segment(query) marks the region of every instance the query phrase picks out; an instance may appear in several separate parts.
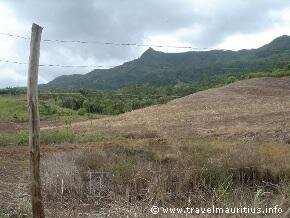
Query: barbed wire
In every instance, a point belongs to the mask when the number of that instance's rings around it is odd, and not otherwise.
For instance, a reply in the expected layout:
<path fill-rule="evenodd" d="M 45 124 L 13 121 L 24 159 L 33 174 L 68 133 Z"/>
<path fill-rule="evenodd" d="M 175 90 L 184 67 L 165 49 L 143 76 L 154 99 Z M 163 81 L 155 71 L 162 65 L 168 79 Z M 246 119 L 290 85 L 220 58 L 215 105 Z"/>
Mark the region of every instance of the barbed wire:
<path fill-rule="evenodd" d="M 146 47 L 167 48 L 185 49 L 200 50 L 226 50 L 231 51 L 234 49 L 230 49 L 211 47 L 199 47 L 187 46 L 169 45 L 149 44 L 144 44 L 128 42 L 124 43 L 114 42 L 92 41 L 78 40 L 72 40 L 54 39 L 42 39 L 43 42 L 50 42 L 65 43 L 69 43 L 88 44 L 99 44 L 104 45 L 123 46 L 127 46 Z M 28 37 L 16 34 L 0 32 L 0 35 L 16 38 L 27 40 L 30 40 L 30 37 Z M 271 51 L 282 51 L 280 50 L 272 49 Z M 247 49 L 240 49 L 242 50 L 246 50 Z M 285 51 L 290 51 L 288 50 L 282 50 Z M 249 49 L 247 50 L 252 50 L 253 49 Z"/>
<path fill-rule="evenodd" d="M 71 68 L 96 68 L 103 69 L 117 67 L 117 65 L 86 65 L 69 65 L 53 64 L 39 64 L 39 67 L 54 67 Z M 3 62 L 13 64 L 24 65 L 28 65 L 28 63 L 26 62 L 13 61 L 11 60 L 0 59 L 0 62 Z"/>
<path fill-rule="evenodd" d="M 123 46 L 127 46 L 146 47 L 167 48 L 185 49 L 200 50 L 214 50 L 233 51 L 233 49 L 218 48 L 210 47 L 200 47 L 186 46 L 168 45 L 148 44 L 144 44 L 128 42 L 124 43 L 112 42 L 94 41 L 76 40 L 72 40 L 54 39 L 42 39 L 41 41 L 45 42 L 49 42 L 68 43 L 89 44 L 100 44 L 104 45 Z M 27 40 L 30 40 L 30 37 L 26 37 L 21 35 L 9 33 L 0 32 L 0 35 L 16 38 Z M 281 51 L 281 50 L 277 50 L 273 49 L 270 51 Z M 284 51 L 290 51 L 288 50 L 282 50 Z M 246 49 L 240 49 L 243 50 L 248 50 Z M 254 50 L 252 49 L 247 49 L 250 50 Z"/>
<path fill-rule="evenodd" d="M 8 33 L 0 33 L 0 35 L 9 36 L 10 37 L 19 38 L 27 40 L 31 39 L 28 37 L 26 37 L 14 34 Z"/>
<path fill-rule="evenodd" d="M 3 62 L 13 64 L 26 65 L 28 64 L 24 62 L 22 62 L 14 61 L 1 59 L 0 58 L 0 62 Z"/>
<path fill-rule="evenodd" d="M 128 46 L 149 47 L 170 48 L 195 49 L 206 50 L 208 50 L 212 49 L 213 50 L 218 48 L 204 47 L 200 47 L 202 48 L 197 47 L 187 46 L 164 45 L 149 44 L 127 43 L 106 42 L 94 41 L 71 40 L 51 39 L 44 39 L 41 41 L 48 42 L 73 43 L 90 44 L 90 43 L 99 44 L 109 45 L 124 46 Z M 72 68 L 88 68 L 101 69 L 105 69 L 117 67 L 121 68 L 125 66 L 119 65 L 74 65 L 52 64 L 39 64 L 39 67 L 51 67 Z M 30 39 L 30 37 L 26 37 L 21 35 L 0 32 L 0 35 L 28 40 Z M 26 65 L 29 63 L 18 61 L 4 59 L 0 59 L 0 62 L 10 63 L 11 64 Z M 159 66 L 158 65 L 158 69 L 169 69 L 169 67 Z M 221 68 L 225 70 L 234 69 L 240 69 L 238 68 L 234 68 L 229 67 L 225 68 Z M 290 51 L 289 49 L 281 51 L 285 52 Z M 277 51 L 282 52 L 280 51 L 282 50 L 274 50 L 276 49 L 270 51 Z M 218 49 L 221 50 L 230 50 L 228 49 Z M 288 60 L 284 60 L 284 62 L 289 62 Z"/>
<path fill-rule="evenodd" d="M 144 44 L 128 42 L 124 43 L 112 42 L 92 41 L 75 40 L 71 40 L 53 39 L 42 39 L 43 42 L 50 42 L 65 43 L 69 43 L 88 44 L 99 44 L 104 45 L 123 46 L 127 46 L 146 47 L 167 48 L 186 49 L 201 50 L 205 50 L 216 49 L 218 48 L 206 47 L 200 47 L 186 46 L 168 45 L 148 44 Z M 9 33 L 5 33 L 1 32 L 0 35 L 28 40 L 31 38 L 19 35 Z M 224 50 L 226 49 L 222 49 L 220 50 Z"/>
<path fill-rule="evenodd" d="M 119 65 L 71 65 L 53 64 L 39 64 L 39 67 L 53 67 L 70 68 L 87 68 L 102 69 L 115 68 L 113 67 L 123 68 L 127 68 L 127 66 Z M 0 59 L 0 63 L 1 62 L 12 64 L 24 65 L 28 65 L 28 63 L 26 62 L 17 61 L 4 59 Z M 161 69 L 170 69 L 170 67 L 160 66 L 158 66 L 154 68 Z"/>
<path fill-rule="evenodd" d="M 70 65 L 52 64 L 39 64 L 39 67 L 53 67 L 70 68 L 86 68 L 103 69 L 114 68 L 116 67 L 121 68 L 125 68 L 128 66 L 116 65 Z M 0 59 L 0 63 L 1 62 L 12 64 L 24 65 L 28 65 L 28 63 L 27 62 L 23 62 L 10 60 L 4 59 Z M 161 66 L 157 66 L 156 69 L 172 69 L 169 67 Z M 229 70 L 240 69 L 238 68 L 232 68 L 229 67 L 225 68 L 221 68 L 225 70 Z"/>

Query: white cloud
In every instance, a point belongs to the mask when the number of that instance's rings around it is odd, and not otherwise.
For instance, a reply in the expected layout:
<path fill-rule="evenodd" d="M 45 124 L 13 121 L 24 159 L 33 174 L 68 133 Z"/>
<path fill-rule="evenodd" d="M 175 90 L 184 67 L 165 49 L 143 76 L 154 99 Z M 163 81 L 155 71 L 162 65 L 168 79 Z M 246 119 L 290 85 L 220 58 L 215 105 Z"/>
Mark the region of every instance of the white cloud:
<path fill-rule="evenodd" d="M 23 65 L 21 66 L 0 62 L 0 87 L 13 86 L 22 86 L 26 85 L 26 74 L 25 74 L 27 66 Z M 28 51 L 20 53 L 18 52 L 20 48 L 28 48 L 28 41 L 19 42 L 13 38 L 1 35 L 0 42 L 0 59 L 6 60 L 25 61 L 26 63 L 27 59 Z M 23 34 L 25 27 L 16 17 L 12 9 L 11 10 L 7 4 L 1 2 L 0 7 L 0 28 L 1 32 L 8 33 L 16 33 Z"/>
<path fill-rule="evenodd" d="M 0 68 L 1 69 L 0 80 L 1 81 L 0 85 L 4 85 L 2 83 L 8 82 L 12 85 L 11 86 L 19 84 L 24 84 L 26 81 L 26 75 L 17 72 L 11 68 L 3 67 L 4 68 Z M 8 87 L 8 84 L 7 85 Z"/>
<path fill-rule="evenodd" d="M 235 50 L 246 49 L 257 48 L 262 46 L 270 42 L 274 39 L 282 35 L 290 35 L 290 8 L 286 8 L 278 12 L 272 12 L 271 15 L 276 20 L 271 27 L 266 29 L 263 31 L 248 34 L 244 34 L 240 33 L 234 34 L 225 38 L 223 42 L 218 45 L 217 48 L 224 49 L 231 49 Z"/>

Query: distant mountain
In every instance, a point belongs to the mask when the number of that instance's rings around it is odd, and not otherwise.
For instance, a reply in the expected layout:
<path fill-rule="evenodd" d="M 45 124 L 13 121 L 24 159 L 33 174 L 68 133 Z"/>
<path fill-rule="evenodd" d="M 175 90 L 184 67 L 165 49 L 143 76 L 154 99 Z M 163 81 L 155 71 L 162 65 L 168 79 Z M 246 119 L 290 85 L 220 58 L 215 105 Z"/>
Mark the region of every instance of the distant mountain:
<path fill-rule="evenodd" d="M 120 66 L 109 69 L 96 69 L 84 75 L 80 74 L 60 76 L 48 83 L 40 86 L 41 89 L 48 89 L 52 88 L 69 89 L 88 88 L 92 89 L 105 90 L 115 89 L 134 84 L 165 85 L 173 85 L 181 83 L 191 83 L 203 81 L 218 76 L 232 74 L 236 74 L 248 72 L 269 71 L 274 68 L 284 66 L 290 63 L 290 36 L 285 35 L 275 39 L 270 43 L 256 49 L 234 51 L 228 50 L 194 51 L 179 53 L 167 53 L 156 51 L 151 48 L 144 52 L 140 58 L 127 62 Z"/>

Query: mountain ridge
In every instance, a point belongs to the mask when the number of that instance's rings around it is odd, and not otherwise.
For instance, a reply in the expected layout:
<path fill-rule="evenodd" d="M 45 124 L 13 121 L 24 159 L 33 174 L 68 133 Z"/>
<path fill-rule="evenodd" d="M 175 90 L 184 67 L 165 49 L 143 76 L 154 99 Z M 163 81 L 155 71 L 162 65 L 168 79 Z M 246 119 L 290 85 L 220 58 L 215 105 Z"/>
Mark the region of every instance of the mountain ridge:
<path fill-rule="evenodd" d="M 121 88 L 125 86 L 139 84 L 144 84 L 161 86 L 168 85 L 175 85 L 180 82 L 187 83 L 194 83 L 213 78 L 217 76 L 223 76 L 248 72 L 270 71 L 277 67 L 290 63 L 290 36 L 284 35 L 275 39 L 271 42 L 257 49 L 244 49 L 236 51 L 228 50 L 192 51 L 181 53 L 168 53 L 157 51 L 150 47 L 137 59 L 125 63 L 116 67 L 108 69 L 97 69 L 85 74 L 64 75 L 56 78 L 50 82 L 39 87 L 42 89 L 58 88 L 67 89 L 74 89 L 85 88 L 101 90 L 109 90 Z"/>

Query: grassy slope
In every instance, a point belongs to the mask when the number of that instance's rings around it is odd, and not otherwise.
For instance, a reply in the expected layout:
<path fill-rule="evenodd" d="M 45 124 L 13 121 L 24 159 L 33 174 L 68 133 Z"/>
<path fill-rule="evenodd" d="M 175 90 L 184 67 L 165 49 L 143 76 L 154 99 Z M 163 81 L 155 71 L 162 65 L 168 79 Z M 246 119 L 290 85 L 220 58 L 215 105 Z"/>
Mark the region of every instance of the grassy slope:
<path fill-rule="evenodd" d="M 200 92 L 175 100 L 163 105 L 153 106 L 123 114 L 118 116 L 101 119 L 94 122 L 92 126 L 88 123 L 81 123 L 73 125 L 76 131 L 81 131 L 89 129 L 101 132 L 115 134 L 132 135 L 132 137 L 142 137 L 142 135 L 156 135 L 161 137 L 186 138 L 199 136 L 203 137 L 214 136 L 223 136 L 244 138 L 248 140 L 256 138 L 287 141 L 289 138 L 287 132 L 290 128 L 289 124 L 290 116 L 289 110 L 290 106 L 290 77 L 282 78 L 259 78 L 237 82 L 224 87 L 212 89 Z"/>

